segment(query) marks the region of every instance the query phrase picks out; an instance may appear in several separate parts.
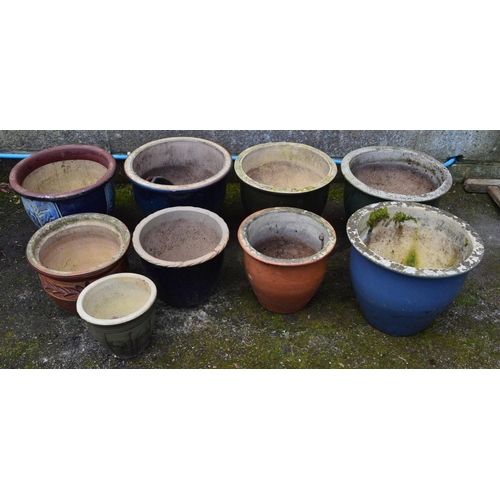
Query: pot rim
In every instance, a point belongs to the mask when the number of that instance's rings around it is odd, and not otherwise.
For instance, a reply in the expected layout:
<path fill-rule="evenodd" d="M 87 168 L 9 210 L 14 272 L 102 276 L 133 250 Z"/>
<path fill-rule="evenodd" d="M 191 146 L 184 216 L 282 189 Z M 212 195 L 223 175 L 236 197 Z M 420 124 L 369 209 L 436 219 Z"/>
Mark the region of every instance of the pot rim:
<path fill-rule="evenodd" d="M 337 236 L 334 228 L 326 219 L 312 212 L 302 209 L 291 207 L 272 207 L 255 212 L 246 218 L 240 225 L 238 231 L 238 240 L 245 253 L 259 261 L 267 264 L 284 267 L 297 267 L 315 263 L 329 256 L 333 250 L 337 242 Z M 327 244 L 318 252 L 314 255 L 298 259 L 281 259 L 268 256 L 257 251 L 248 241 L 248 228 L 253 221 L 259 218 L 275 212 L 283 212 L 296 214 L 300 217 L 306 217 L 314 220 L 325 228 L 329 236 Z"/>
<path fill-rule="evenodd" d="M 423 152 L 409 149 L 390 146 L 369 146 L 354 150 L 349 153 L 342 159 L 341 166 L 341 171 L 346 181 L 359 190 L 374 197 L 390 201 L 413 202 L 413 201 L 424 202 L 433 200 L 442 196 L 451 188 L 453 180 L 449 170 L 435 158 Z M 352 172 L 350 166 L 351 161 L 356 157 L 363 154 L 378 151 L 391 151 L 405 153 L 409 155 L 421 157 L 429 162 L 428 166 L 443 174 L 444 180 L 437 189 L 428 193 L 407 195 L 398 193 L 393 193 L 376 189 L 360 181 Z"/>
<path fill-rule="evenodd" d="M 110 153 L 101 148 L 94 146 L 73 144 L 49 148 L 32 154 L 22 160 L 13 167 L 9 175 L 9 182 L 13 190 L 19 195 L 25 198 L 41 201 L 51 201 L 55 202 L 68 199 L 75 198 L 101 187 L 108 183 L 114 176 L 116 169 L 116 161 Z M 39 168 L 49 164 L 67 160 L 83 160 L 92 161 L 100 164 L 107 169 L 106 173 L 93 184 L 82 188 L 61 193 L 41 193 L 25 189 L 22 184 L 29 174 Z M 104 163 L 97 159 L 104 159 Z M 27 170 L 29 171 L 24 175 Z"/>
<path fill-rule="evenodd" d="M 363 207 L 355 212 L 349 219 L 347 223 L 347 235 L 353 247 L 370 261 L 379 266 L 400 274 L 411 276 L 426 278 L 444 278 L 458 275 L 470 272 L 474 268 L 481 262 L 484 254 L 484 246 L 481 238 L 477 232 L 467 223 L 454 215 L 439 208 L 415 202 L 388 201 L 376 203 Z M 447 268 L 429 269 L 412 267 L 397 263 L 382 256 L 369 249 L 360 237 L 358 227 L 360 222 L 364 217 L 368 218 L 371 213 L 376 209 L 385 207 L 412 208 L 419 210 L 434 212 L 444 219 L 451 219 L 454 223 L 459 225 L 463 231 L 467 234 L 467 239 L 472 246 L 472 250 L 468 258 L 455 266 Z"/>
<path fill-rule="evenodd" d="M 132 244 L 139 257 L 148 262 L 159 267 L 170 268 L 182 268 L 195 266 L 206 262 L 214 258 L 224 251 L 229 241 L 229 229 L 226 222 L 217 214 L 209 210 L 198 207 L 188 206 L 171 207 L 157 211 L 142 220 L 135 228 L 132 238 Z M 145 227 L 153 220 L 175 212 L 195 212 L 212 219 L 217 223 L 222 232 L 219 242 L 215 248 L 211 251 L 198 258 L 185 261 L 168 261 L 156 258 L 145 251 L 140 241 L 140 237 Z"/>
<path fill-rule="evenodd" d="M 232 166 L 232 158 L 228 151 L 222 146 L 212 141 L 200 138 L 190 137 L 169 137 L 149 142 L 135 149 L 126 159 L 124 165 L 124 171 L 126 176 L 135 184 L 152 191 L 163 192 L 165 193 L 190 191 L 210 186 L 225 178 L 230 173 Z M 220 171 L 207 179 L 192 184 L 166 185 L 156 184 L 148 181 L 139 176 L 135 171 L 133 167 L 134 161 L 139 154 L 147 150 L 160 144 L 171 142 L 180 142 L 182 141 L 202 143 L 220 152 L 224 159 L 224 163 Z"/>
<path fill-rule="evenodd" d="M 338 172 L 337 166 L 330 156 L 318 149 L 303 143 L 285 142 L 268 142 L 266 143 L 258 144 L 250 147 L 243 151 L 235 160 L 234 169 L 236 174 L 242 182 L 259 190 L 277 194 L 295 194 L 306 193 L 317 190 L 329 185 L 334 179 Z M 247 156 L 257 150 L 280 146 L 284 148 L 288 146 L 307 150 L 323 158 L 330 167 L 328 174 L 322 180 L 315 184 L 300 188 L 282 188 L 268 185 L 256 181 L 245 173 L 243 169 L 243 162 Z"/>
<path fill-rule="evenodd" d="M 111 326 L 124 324 L 139 317 L 148 311 L 155 303 L 157 296 L 157 287 L 151 279 L 141 274 L 135 273 L 118 273 L 101 278 L 88 285 L 79 295 L 76 304 L 77 312 L 80 317 L 85 321 L 92 324 L 102 326 Z M 98 287 L 103 283 L 112 280 L 126 281 L 139 279 L 148 285 L 150 291 L 150 295 L 147 302 L 141 308 L 126 316 L 115 319 L 102 319 L 96 318 L 87 313 L 83 307 L 83 302 L 87 294 L 91 293 L 93 289 Z"/>
<path fill-rule="evenodd" d="M 113 265 L 125 256 L 130 246 L 131 240 L 130 232 L 125 224 L 117 218 L 106 214 L 96 213 L 82 213 L 65 216 L 50 222 L 38 229 L 29 240 L 26 250 L 26 255 L 28 263 L 40 274 L 53 278 L 67 279 L 68 278 L 75 280 L 91 276 Z M 49 240 L 52 234 L 77 226 L 80 221 L 92 221 L 113 229 L 120 234 L 123 240 L 119 250 L 112 258 L 98 265 L 83 271 L 59 271 L 48 268 L 42 264 L 36 256 L 36 248 Z"/>

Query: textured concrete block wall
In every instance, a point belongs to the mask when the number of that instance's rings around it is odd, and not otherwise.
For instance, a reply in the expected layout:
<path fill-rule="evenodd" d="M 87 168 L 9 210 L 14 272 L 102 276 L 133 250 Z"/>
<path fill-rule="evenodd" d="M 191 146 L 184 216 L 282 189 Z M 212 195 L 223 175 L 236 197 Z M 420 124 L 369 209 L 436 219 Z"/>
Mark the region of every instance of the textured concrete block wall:
<path fill-rule="evenodd" d="M 285 141 L 306 143 L 321 150 L 334 157 L 340 157 L 357 148 L 373 145 L 390 145 L 419 150 L 427 153 L 440 160 L 444 160 L 452 156 L 463 155 L 466 160 L 489 162 L 500 162 L 500 131 L 450 131 L 391 131 L 341 131 L 305 131 L 293 130 L 289 131 L 263 130 L 189 130 L 121 131 L 117 130 L 91 131 L 59 131 L 0 131 L 0 152 L 13 152 L 30 153 L 54 146 L 75 143 L 96 145 L 116 154 L 127 153 L 148 142 L 160 138 L 176 136 L 192 136 L 205 138 L 219 143 L 234 155 L 253 145 L 265 142 Z"/>

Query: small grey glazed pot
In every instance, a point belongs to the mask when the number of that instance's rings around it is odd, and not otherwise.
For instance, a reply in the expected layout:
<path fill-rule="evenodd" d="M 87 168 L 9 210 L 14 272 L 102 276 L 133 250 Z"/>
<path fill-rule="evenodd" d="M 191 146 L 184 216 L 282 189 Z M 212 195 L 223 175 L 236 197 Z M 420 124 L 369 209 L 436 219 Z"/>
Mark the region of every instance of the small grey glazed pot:
<path fill-rule="evenodd" d="M 95 339 L 112 354 L 123 359 L 129 359 L 138 356 L 149 346 L 154 327 L 155 313 L 155 302 L 157 295 L 157 288 L 150 279 L 142 275 L 131 273 L 123 273 L 103 278 L 92 283 L 78 296 L 77 309 L 79 315 L 87 324 L 90 331 Z"/>

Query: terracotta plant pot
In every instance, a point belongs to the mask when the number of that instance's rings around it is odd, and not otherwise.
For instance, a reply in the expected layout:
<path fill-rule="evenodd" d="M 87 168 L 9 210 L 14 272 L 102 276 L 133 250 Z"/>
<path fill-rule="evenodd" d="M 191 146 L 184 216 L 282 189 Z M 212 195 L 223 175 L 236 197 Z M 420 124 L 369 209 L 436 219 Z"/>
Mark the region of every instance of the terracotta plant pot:
<path fill-rule="evenodd" d="M 448 192 L 452 185 L 452 176 L 444 165 L 432 157 L 422 152 L 387 146 L 375 146 L 362 148 L 354 151 L 345 156 L 342 161 L 341 170 L 345 179 L 344 200 L 344 206 L 347 218 L 359 209 L 370 204 L 386 201 L 415 202 L 422 203 L 437 207 L 442 196 Z"/>
<path fill-rule="evenodd" d="M 294 208 L 276 207 L 257 212 L 245 219 L 238 230 L 238 239 L 244 253 L 244 263 L 246 275 L 259 302 L 268 310 L 279 313 L 293 313 L 305 307 L 313 297 L 320 286 L 327 268 L 328 258 L 336 243 L 336 234 L 332 226 L 321 217 L 311 212 Z"/>
<path fill-rule="evenodd" d="M 29 156 L 18 163 L 10 172 L 9 181 L 12 188 L 20 196 L 27 214 L 38 228 L 54 220 L 69 215 L 87 212 L 109 214 L 113 212 L 115 197 L 114 175 L 116 168 L 116 162 L 112 155 L 98 147 L 81 145 L 68 145 L 47 149 Z"/>
<path fill-rule="evenodd" d="M 188 137 L 175 137 L 157 140 L 143 145 L 131 153 L 125 162 L 125 173 L 132 183 L 136 202 L 143 214 L 147 216 L 161 209 L 177 206 L 194 206 L 217 212 L 222 208 L 226 193 L 227 177 L 232 167 L 232 157 L 222 146 L 207 140 Z"/>
<path fill-rule="evenodd" d="M 90 285 L 80 294 L 77 303 L 77 310 L 79 315 L 87 324 L 90 331 L 95 339 L 112 354 L 123 359 L 129 359 L 138 356 L 149 346 L 154 327 L 155 315 L 155 302 L 157 295 L 157 289 L 153 282 L 145 276 L 131 273 L 122 273 L 101 278 Z"/>
<path fill-rule="evenodd" d="M 333 160 L 326 154 L 310 146 L 303 144 L 282 142 L 261 144 L 249 148 L 242 152 L 235 161 L 235 171 L 241 182 L 241 198 L 244 209 L 249 214 L 268 208 L 286 206 L 303 209 L 322 215 L 327 203 L 330 185 L 337 173 L 337 168 Z"/>
<path fill-rule="evenodd" d="M 440 209 L 419 203 L 383 202 L 362 208 L 353 214 L 347 223 L 347 233 L 351 243 L 350 270 L 352 282 L 362 313 L 370 324 L 383 332 L 397 336 L 412 335 L 424 329 L 452 304 L 461 291 L 468 273 L 480 263 L 484 253 L 484 247 L 480 237 L 467 223 Z"/>
<path fill-rule="evenodd" d="M 155 212 L 139 223 L 133 235 L 133 246 L 140 258 L 146 274 L 157 284 L 160 297 L 171 306 L 179 308 L 195 307 L 208 300 L 216 284 L 222 268 L 225 250 L 229 239 L 229 230 L 224 220 L 214 213 L 198 207 L 173 207 Z"/>
<path fill-rule="evenodd" d="M 45 225 L 32 236 L 27 246 L 27 261 L 38 274 L 42 285 L 49 296 L 60 306 L 71 313 L 76 314 L 76 302 L 83 289 L 94 281 L 107 275 L 128 271 L 127 251 L 130 245 L 130 234 L 126 226 L 119 220 L 109 215 L 88 213 L 63 217 Z"/>

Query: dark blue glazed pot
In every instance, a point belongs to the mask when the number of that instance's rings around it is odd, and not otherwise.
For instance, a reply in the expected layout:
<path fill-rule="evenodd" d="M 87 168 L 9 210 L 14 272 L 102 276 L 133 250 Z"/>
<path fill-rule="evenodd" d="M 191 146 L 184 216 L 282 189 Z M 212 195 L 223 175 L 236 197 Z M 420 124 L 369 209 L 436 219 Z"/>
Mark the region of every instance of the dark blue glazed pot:
<path fill-rule="evenodd" d="M 337 167 L 333 160 L 325 153 L 315 148 L 304 144 L 283 142 L 258 144 L 249 148 L 242 152 L 237 158 L 234 165 L 235 171 L 241 182 L 240 188 L 242 204 L 247 214 L 251 214 L 268 208 L 279 207 L 291 207 L 306 210 L 321 216 L 327 204 L 330 185 L 337 173 Z"/>
<path fill-rule="evenodd" d="M 466 223 L 453 215 L 434 207 L 418 203 L 384 202 L 363 207 L 352 215 L 347 224 L 347 233 L 351 243 L 350 270 L 352 284 L 362 312 L 365 318 L 371 325 L 385 333 L 396 336 L 408 336 L 424 330 L 453 303 L 461 291 L 469 272 L 479 264 L 484 254 L 484 247 L 478 234 Z M 386 207 L 388 216 L 371 230 L 369 224 L 374 213 L 381 214 Z M 398 224 L 393 221 L 398 213 L 414 218 Z M 428 258 L 437 263 L 430 265 Z M 374 245 L 379 245 L 374 252 Z"/>
<path fill-rule="evenodd" d="M 344 191 L 344 206 L 347 219 L 360 208 L 375 203 L 387 201 L 414 202 L 426 204 L 437 207 L 442 196 L 448 192 L 452 185 L 452 176 L 444 165 L 432 157 L 422 152 L 387 146 L 372 146 L 355 150 L 346 155 L 342 160 L 341 171 L 345 180 Z M 379 168 L 383 166 L 398 169 L 401 174 L 406 173 L 410 178 L 416 175 L 426 179 L 433 185 L 432 190 L 419 194 L 394 192 L 377 184 L 377 187 L 364 182 L 357 177 L 361 171 L 374 166 Z"/>
<path fill-rule="evenodd" d="M 135 200 L 142 213 L 146 216 L 163 209 L 178 206 L 195 206 L 219 213 L 222 208 L 226 193 L 227 179 L 232 167 L 232 156 L 221 146 L 208 140 L 188 137 L 172 137 L 158 140 L 145 144 L 131 153 L 125 162 L 124 169 L 126 175 L 132 184 Z"/>
<path fill-rule="evenodd" d="M 157 286 L 159 296 L 168 304 L 177 308 L 186 308 L 195 307 L 207 301 L 215 288 L 222 269 L 225 251 L 229 238 L 229 230 L 224 220 L 213 212 L 197 207 L 173 207 L 155 212 L 140 222 L 134 232 L 132 240 L 134 248 L 141 260 L 142 265 L 147 275 Z"/>
<path fill-rule="evenodd" d="M 21 161 L 11 170 L 9 178 L 10 185 L 21 198 L 26 212 L 36 227 L 40 228 L 48 223 L 65 216 L 82 213 L 100 213 L 110 215 L 114 209 L 115 195 L 114 174 L 116 170 L 116 162 L 111 154 L 97 147 L 82 145 L 67 145 L 47 149 L 31 155 Z"/>

